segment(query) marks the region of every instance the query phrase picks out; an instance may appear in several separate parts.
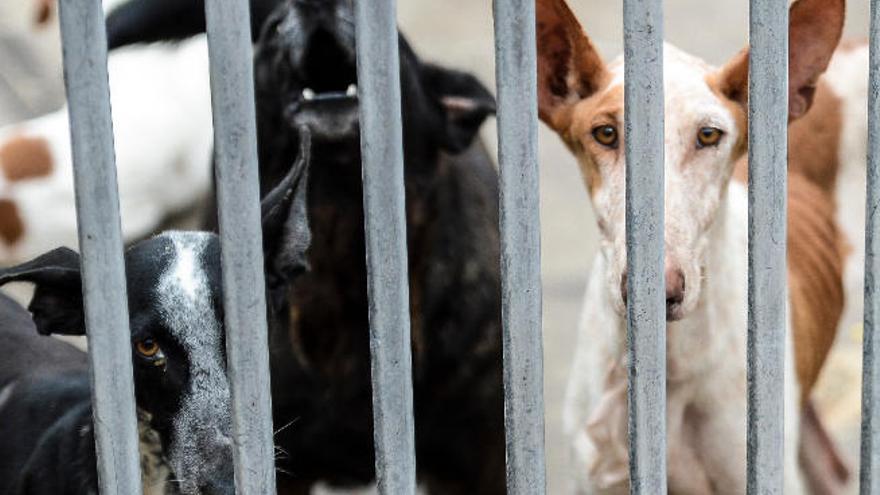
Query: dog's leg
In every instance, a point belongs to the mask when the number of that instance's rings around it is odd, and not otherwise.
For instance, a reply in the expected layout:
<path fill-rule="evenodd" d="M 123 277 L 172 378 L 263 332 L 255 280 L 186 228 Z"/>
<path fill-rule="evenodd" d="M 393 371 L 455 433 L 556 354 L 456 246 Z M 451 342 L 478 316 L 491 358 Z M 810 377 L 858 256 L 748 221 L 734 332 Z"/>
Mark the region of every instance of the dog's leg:
<path fill-rule="evenodd" d="M 809 485 L 805 480 L 803 471 L 799 468 L 798 455 L 801 438 L 801 409 L 800 404 L 801 390 L 795 369 L 794 336 L 790 320 L 791 306 L 789 306 L 789 311 L 786 320 L 786 339 L 784 373 L 784 422 L 783 427 L 784 437 L 783 441 L 784 453 L 783 463 L 784 477 L 784 494 L 804 494 L 809 493 L 805 488 Z"/>
<path fill-rule="evenodd" d="M 811 493 L 815 495 L 831 495 L 842 493 L 850 475 L 848 464 L 840 453 L 818 415 L 814 405 L 809 400 L 802 410 L 800 430 L 801 441 L 799 447 L 799 461 Z"/>

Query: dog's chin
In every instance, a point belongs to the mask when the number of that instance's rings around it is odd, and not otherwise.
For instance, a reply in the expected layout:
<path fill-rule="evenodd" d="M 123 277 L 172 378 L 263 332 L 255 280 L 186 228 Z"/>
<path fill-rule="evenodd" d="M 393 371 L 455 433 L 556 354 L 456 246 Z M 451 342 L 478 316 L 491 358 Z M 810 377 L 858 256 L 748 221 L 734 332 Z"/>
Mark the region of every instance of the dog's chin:
<path fill-rule="evenodd" d="M 357 98 L 328 98 L 322 101 L 300 101 L 289 106 L 285 116 L 288 122 L 293 128 L 308 127 L 311 132 L 313 145 L 330 144 L 338 145 L 347 144 L 359 144 L 359 119 Z"/>

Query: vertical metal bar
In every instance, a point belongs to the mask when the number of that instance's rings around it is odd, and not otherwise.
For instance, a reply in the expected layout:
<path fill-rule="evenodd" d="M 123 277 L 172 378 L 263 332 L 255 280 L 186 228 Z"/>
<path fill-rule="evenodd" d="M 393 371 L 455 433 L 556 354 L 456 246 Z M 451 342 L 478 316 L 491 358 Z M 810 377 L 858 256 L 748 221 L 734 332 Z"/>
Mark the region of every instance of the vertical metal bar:
<path fill-rule="evenodd" d="M 243 495 L 262 495 L 275 492 L 275 475 L 264 271 L 259 190 L 252 55 L 248 0 L 212 0 L 205 3 L 210 59 L 217 187 L 229 377 L 231 381 L 236 493 Z"/>
<path fill-rule="evenodd" d="M 749 123 L 749 185 L 748 346 L 748 380 L 747 489 L 750 494 L 781 494 L 783 490 L 784 416 L 784 361 L 787 289 L 786 248 L 788 77 L 788 6 L 786 1 L 750 0 Z"/>
<path fill-rule="evenodd" d="M 880 340 L 876 333 L 880 318 L 880 256 L 877 249 L 877 236 L 880 231 L 880 167 L 880 92 L 880 0 L 872 0 L 870 14 L 871 23 L 870 34 L 869 90 L 866 225 L 863 369 L 861 445 L 860 490 L 861 495 L 870 495 L 880 490 L 880 448 L 876 444 L 880 437 L 880 363 Z"/>
<path fill-rule="evenodd" d="M 399 73 L 398 35 L 396 25 L 396 2 L 392 0 L 356 1 L 356 33 L 361 135 L 362 169 L 365 218 L 373 395 L 374 437 L 376 457 L 376 477 L 380 493 L 390 495 L 415 494 L 415 454 L 409 302 L 403 163 L 401 97 Z"/>
<path fill-rule="evenodd" d="M 500 173 L 500 206 L 503 346 L 507 475 L 508 494 L 543 494 L 546 489 L 543 382 L 542 303 L 540 252 L 539 175 L 537 156 L 537 82 L 535 1 L 531 0 L 494 0 L 496 50 L 496 73 L 498 100 L 498 130 Z"/>
<path fill-rule="evenodd" d="M 141 481 L 135 408 L 128 308 L 110 106 L 105 25 L 101 0 L 63 0 L 59 2 L 63 49 L 64 68 L 70 123 L 86 324 L 89 338 L 90 373 L 100 492 L 106 495 L 141 495 Z"/>
<path fill-rule="evenodd" d="M 663 15 L 661 0 L 625 0 L 624 5 L 625 73 L 626 210 L 627 252 L 627 330 L 629 350 L 629 393 L 630 491 L 635 494 L 666 494 L 666 304 L 664 274 L 664 162 Z"/>

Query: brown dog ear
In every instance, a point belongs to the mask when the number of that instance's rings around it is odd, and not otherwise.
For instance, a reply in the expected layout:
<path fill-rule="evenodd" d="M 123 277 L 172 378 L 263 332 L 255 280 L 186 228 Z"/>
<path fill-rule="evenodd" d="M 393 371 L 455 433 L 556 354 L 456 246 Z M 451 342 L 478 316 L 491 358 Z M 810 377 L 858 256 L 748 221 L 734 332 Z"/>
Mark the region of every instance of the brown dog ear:
<path fill-rule="evenodd" d="M 536 0 L 537 36 L 538 105 L 540 118 L 551 127 L 558 130 L 564 125 L 559 119 L 559 111 L 567 106 L 593 94 L 602 86 L 607 75 L 605 64 L 564 0 Z"/>
<path fill-rule="evenodd" d="M 845 7 L 845 0 L 798 0 L 790 7 L 789 30 L 789 122 L 806 114 L 812 104 L 817 82 L 820 76 L 825 72 L 842 35 Z M 722 68 L 719 77 L 720 88 L 723 94 L 745 106 L 747 103 L 749 63 L 747 48 L 738 54 Z"/>
<path fill-rule="evenodd" d="M 845 12 L 845 0 L 799 0 L 790 7 L 789 50 L 789 121 L 794 120 L 804 115 L 812 104 L 817 82 L 822 73 L 826 70 L 841 38 Z"/>
<path fill-rule="evenodd" d="M 745 48 L 736 55 L 722 67 L 717 78 L 719 89 L 724 96 L 742 105 L 745 110 L 748 102 L 749 49 Z"/>

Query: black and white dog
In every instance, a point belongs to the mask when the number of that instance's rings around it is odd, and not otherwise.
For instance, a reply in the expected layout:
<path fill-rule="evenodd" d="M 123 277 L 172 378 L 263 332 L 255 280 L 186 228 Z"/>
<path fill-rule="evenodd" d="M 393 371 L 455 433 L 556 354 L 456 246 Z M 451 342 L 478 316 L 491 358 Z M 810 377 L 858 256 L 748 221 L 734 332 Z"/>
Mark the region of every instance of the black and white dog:
<path fill-rule="evenodd" d="M 234 495 L 229 386 L 227 381 L 219 238 L 208 232 L 169 232 L 133 245 L 125 254 L 136 399 L 138 409 L 144 489 L 146 495 L 175 494 Z M 81 335 L 85 332 L 79 254 L 62 247 L 21 265 L 0 271 L 0 286 L 9 282 L 31 282 L 36 289 L 27 311 L 4 296 L 0 300 L 0 344 L 7 356 L 0 363 L 0 495 L 74 495 L 97 494 L 96 456 L 86 357 L 81 351 L 45 335 Z M 305 207 L 308 148 L 307 142 L 299 159 L 279 186 L 263 201 L 264 243 L 270 294 L 274 284 L 285 284 L 304 269 L 303 261 L 309 238 Z"/>

